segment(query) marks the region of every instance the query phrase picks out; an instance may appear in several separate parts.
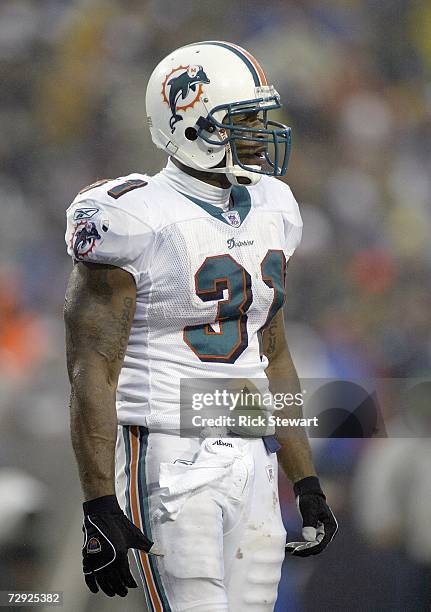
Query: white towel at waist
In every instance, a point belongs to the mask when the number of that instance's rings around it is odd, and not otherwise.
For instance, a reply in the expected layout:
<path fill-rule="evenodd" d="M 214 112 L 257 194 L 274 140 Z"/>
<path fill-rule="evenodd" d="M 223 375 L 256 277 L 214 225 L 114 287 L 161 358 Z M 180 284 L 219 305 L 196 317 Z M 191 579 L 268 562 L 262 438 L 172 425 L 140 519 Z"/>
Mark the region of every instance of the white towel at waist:
<path fill-rule="evenodd" d="M 210 484 L 229 476 L 236 461 L 245 455 L 249 446 L 246 440 L 232 438 L 214 439 L 207 438 L 202 444 L 195 461 L 189 465 L 182 463 L 160 463 L 160 470 L 159 483 L 161 490 L 161 507 L 153 514 L 156 519 L 166 514 L 171 521 L 176 519 L 184 504 L 191 494 Z"/>

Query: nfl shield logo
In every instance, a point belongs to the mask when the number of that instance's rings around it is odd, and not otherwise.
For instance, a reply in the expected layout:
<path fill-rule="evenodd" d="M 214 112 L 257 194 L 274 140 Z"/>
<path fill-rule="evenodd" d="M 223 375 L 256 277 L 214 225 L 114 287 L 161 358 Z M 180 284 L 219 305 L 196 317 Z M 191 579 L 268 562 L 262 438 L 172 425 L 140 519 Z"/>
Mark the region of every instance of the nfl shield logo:
<path fill-rule="evenodd" d="M 238 212 L 234 210 L 223 213 L 222 214 L 222 215 L 227 222 L 232 226 L 234 227 L 238 227 L 241 225 L 241 221 L 240 216 Z"/>

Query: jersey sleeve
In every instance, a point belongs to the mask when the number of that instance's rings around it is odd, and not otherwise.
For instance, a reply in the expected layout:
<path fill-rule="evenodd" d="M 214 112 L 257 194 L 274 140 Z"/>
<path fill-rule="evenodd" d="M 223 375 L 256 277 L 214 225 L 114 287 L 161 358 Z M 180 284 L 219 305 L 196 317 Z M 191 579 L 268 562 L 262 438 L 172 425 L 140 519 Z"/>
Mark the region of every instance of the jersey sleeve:
<path fill-rule="evenodd" d="M 303 224 L 298 204 L 289 186 L 284 183 L 284 193 L 285 205 L 282 210 L 285 240 L 285 248 L 286 254 L 290 257 L 299 245 L 302 237 Z"/>
<path fill-rule="evenodd" d="M 67 210 L 67 227 L 65 237 L 68 254 L 76 261 L 86 261 L 94 263 L 114 265 L 130 272 L 138 284 L 141 274 L 148 268 L 154 243 L 154 234 L 150 226 L 143 221 L 117 205 L 111 205 L 97 199 L 87 197 L 83 199 L 76 199 Z"/>
<path fill-rule="evenodd" d="M 284 251 L 289 258 L 301 242 L 303 224 L 298 204 L 289 186 L 285 183 L 279 180 L 272 180 L 268 182 L 271 188 L 270 198 L 273 202 L 273 206 L 281 213 L 283 221 L 284 237 Z"/>

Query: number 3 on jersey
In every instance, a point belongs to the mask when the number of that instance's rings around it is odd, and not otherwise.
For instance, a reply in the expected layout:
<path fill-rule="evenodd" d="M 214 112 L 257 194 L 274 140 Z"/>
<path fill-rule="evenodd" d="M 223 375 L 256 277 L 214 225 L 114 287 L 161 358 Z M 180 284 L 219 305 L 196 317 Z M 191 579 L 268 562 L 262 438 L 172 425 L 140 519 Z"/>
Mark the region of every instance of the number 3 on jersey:
<path fill-rule="evenodd" d="M 219 330 L 214 330 L 210 323 L 184 327 L 183 339 L 202 362 L 234 363 L 248 345 L 247 314 L 253 299 L 250 273 L 229 255 L 224 255 L 207 257 L 195 275 L 196 294 L 203 301 L 219 301 L 215 322 L 219 324 Z M 266 285 L 274 290 L 274 296 L 265 325 L 267 325 L 285 301 L 285 280 L 286 260 L 282 250 L 269 250 L 261 264 L 262 279 Z M 224 300 L 224 290 L 227 290 L 227 298 Z"/>

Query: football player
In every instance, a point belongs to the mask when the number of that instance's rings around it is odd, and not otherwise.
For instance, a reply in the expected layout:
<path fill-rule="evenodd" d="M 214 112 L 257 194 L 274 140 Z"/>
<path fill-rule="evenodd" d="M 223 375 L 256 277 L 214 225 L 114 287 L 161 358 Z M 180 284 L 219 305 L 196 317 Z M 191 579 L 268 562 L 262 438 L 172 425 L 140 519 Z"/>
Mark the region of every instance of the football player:
<path fill-rule="evenodd" d="M 288 553 L 303 557 L 320 553 L 333 538 L 338 528 L 315 473 L 306 433 L 286 429 L 250 431 L 240 438 L 230 430 L 220 437 L 180 436 L 180 381 L 190 379 L 243 379 L 274 389 L 281 379 L 293 394 L 301 390 L 286 342 L 282 309 L 285 299 L 287 263 L 300 241 L 302 224 L 298 206 L 288 186 L 276 178 L 285 174 L 291 143 L 290 129 L 269 117 L 281 106 L 279 96 L 254 57 L 236 44 L 210 40 L 181 47 L 160 62 L 150 77 L 146 97 L 147 116 L 153 142 L 170 156 L 166 167 L 154 176 L 135 173 L 112 180 L 102 180 L 81 191 L 67 211 L 66 243 L 74 264 L 67 291 L 65 307 L 68 367 L 71 386 L 71 433 L 84 495 L 83 571 L 90 591 L 123 596 L 136 585 L 127 560 L 128 548 L 134 549 L 149 611 L 237 612 L 273 610 L 286 546 L 286 534 L 281 517 L 277 484 L 278 460 L 292 482 L 303 521 L 304 541 L 287 544 Z M 301 410 L 285 407 L 284 413 L 293 416 Z"/>

